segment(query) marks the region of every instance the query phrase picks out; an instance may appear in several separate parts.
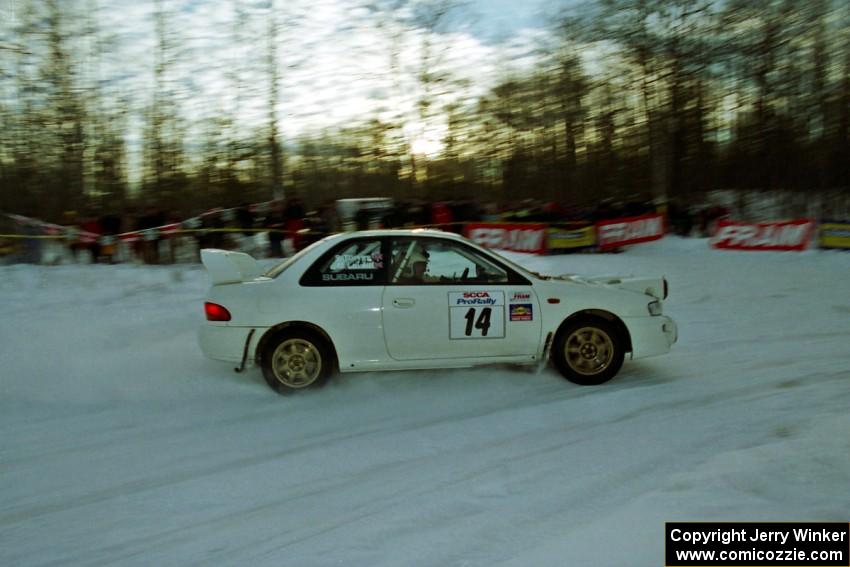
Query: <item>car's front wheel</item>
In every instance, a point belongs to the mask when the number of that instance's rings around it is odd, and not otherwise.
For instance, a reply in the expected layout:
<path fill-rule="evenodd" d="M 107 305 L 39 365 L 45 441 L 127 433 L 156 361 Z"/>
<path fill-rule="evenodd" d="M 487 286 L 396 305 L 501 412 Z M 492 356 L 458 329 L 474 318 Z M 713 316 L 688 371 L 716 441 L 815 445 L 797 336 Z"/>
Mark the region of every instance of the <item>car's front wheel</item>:
<path fill-rule="evenodd" d="M 558 333 L 552 348 L 551 356 L 556 367 L 567 380 L 581 385 L 597 385 L 608 381 L 616 375 L 623 363 L 625 352 L 623 339 L 615 326 L 603 319 L 593 317 L 582 319 L 566 324 Z"/>
<path fill-rule="evenodd" d="M 264 378 L 271 388 L 281 394 L 288 394 L 296 390 L 323 386 L 332 370 L 333 365 L 330 347 L 320 335 L 311 331 L 301 329 L 280 332 L 267 342 L 261 355 L 261 361 Z"/>

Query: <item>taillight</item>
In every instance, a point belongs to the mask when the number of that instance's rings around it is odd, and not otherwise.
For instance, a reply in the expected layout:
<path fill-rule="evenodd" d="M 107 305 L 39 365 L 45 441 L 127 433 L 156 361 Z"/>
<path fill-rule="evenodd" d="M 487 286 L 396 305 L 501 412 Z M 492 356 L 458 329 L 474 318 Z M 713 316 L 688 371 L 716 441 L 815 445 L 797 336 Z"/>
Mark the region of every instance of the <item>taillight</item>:
<path fill-rule="evenodd" d="M 231 314 L 226 308 L 218 304 L 209 302 L 205 302 L 204 307 L 207 321 L 231 321 Z"/>

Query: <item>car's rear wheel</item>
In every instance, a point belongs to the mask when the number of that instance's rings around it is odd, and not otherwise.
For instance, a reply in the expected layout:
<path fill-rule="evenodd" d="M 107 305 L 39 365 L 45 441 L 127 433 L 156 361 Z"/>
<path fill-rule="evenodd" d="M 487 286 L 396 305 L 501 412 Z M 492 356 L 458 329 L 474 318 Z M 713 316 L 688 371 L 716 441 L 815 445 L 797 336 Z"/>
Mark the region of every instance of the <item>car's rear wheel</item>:
<path fill-rule="evenodd" d="M 283 330 L 266 343 L 261 356 L 262 369 L 266 381 L 272 389 L 281 394 L 288 394 L 296 390 L 322 386 L 330 374 L 333 366 L 331 350 L 325 339 L 311 330 Z"/>
<path fill-rule="evenodd" d="M 602 318 L 589 317 L 568 323 L 559 331 L 552 348 L 552 359 L 556 367 L 567 380 L 582 385 L 597 385 L 608 381 L 616 375 L 623 363 L 625 352 L 623 339 L 615 326 Z"/>

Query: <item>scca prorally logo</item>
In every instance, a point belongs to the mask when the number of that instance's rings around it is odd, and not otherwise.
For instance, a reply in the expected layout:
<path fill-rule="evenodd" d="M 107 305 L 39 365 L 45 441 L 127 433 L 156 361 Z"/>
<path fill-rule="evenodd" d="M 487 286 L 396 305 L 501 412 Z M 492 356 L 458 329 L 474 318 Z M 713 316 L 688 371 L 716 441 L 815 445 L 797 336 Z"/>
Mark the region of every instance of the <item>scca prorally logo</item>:
<path fill-rule="evenodd" d="M 490 296 L 488 292 L 464 292 L 463 297 L 468 299 L 469 298 L 489 298 Z"/>
<path fill-rule="evenodd" d="M 493 297 L 487 291 L 481 291 L 477 292 L 465 292 L 457 295 L 454 304 L 456 306 L 478 305 L 487 306 L 495 305 L 497 303 L 497 299 Z"/>

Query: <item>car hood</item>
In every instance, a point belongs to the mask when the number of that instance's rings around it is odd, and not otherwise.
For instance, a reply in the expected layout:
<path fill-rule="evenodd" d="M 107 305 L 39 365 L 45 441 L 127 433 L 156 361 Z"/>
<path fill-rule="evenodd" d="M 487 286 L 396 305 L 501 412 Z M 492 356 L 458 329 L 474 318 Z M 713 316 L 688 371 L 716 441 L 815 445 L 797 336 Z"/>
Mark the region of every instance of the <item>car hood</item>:
<path fill-rule="evenodd" d="M 653 277 L 628 275 L 627 276 L 611 275 L 595 276 L 589 277 L 570 274 L 551 277 L 553 281 L 562 281 L 589 286 L 598 286 L 613 289 L 619 289 L 648 295 L 657 299 L 665 299 L 667 295 L 668 285 L 664 276 Z"/>

